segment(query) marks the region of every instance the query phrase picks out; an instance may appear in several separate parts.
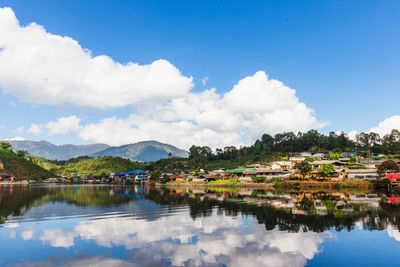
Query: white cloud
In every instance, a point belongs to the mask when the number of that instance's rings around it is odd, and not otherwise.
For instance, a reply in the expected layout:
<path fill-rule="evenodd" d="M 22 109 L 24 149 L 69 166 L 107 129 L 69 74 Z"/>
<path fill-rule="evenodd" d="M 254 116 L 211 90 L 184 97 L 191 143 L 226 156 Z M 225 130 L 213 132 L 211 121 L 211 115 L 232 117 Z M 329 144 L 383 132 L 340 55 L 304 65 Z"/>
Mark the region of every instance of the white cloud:
<path fill-rule="evenodd" d="M 45 126 L 48 130 L 50 134 L 63 134 L 73 131 L 71 132 L 76 132 L 80 130 L 81 128 L 80 124 L 80 120 L 78 117 L 74 116 L 69 116 L 71 117 L 62 117 L 60 118 L 56 121 L 47 123 Z"/>
<path fill-rule="evenodd" d="M 144 266 L 151 265 L 163 266 L 168 263 L 173 266 L 180 266 L 189 265 L 193 266 L 210 265 L 244 266 L 250 261 L 256 266 L 303 266 L 319 252 L 319 247 L 325 239 L 333 237 L 331 233 L 300 232 L 292 233 L 275 229 L 266 231 L 264 225 L 259 223 L 255 218 L 239 215 L 235 217 L 231 216 L 221 216 L 214 210 L 210 216 L 198 218 L 194 220 L 184 211 L 173 212 L 171 216 L 160 217 L 154 220 L 147 220 L 139 218 L 134 219 L 123 217 L 111 217 L 94 220 L 80 221 L 71 232 L 64 232 L 59 229 L 45 229 L 39 239 L 51 246 L 69 248 L 73 246 L 75 238 L 95 242 L 98 246 L 107 247 L 123 246 L 128 250 L 137 252 L 130 255 L 131 259 Z M 34 233 L 28 233 L 27 238 L 33 238 Z"/>
<path fill-rule="evenodd" d="M 298 99 L 295 95 L 295 90 L 289 88 L 279 81 L 269 79 L 265 72 L 260 71 L 241 80 L 231 90 L 223 95 L 217 93 L 215 89 L 206 90 L 200 93 L 190 93 L 183 97 L 173 99 L 169 102 L 157 103 L 143 103 L 137 106 L 137 112 L 123 119 L 114 117 L 104 119 L 99 122 L 85 125 L 79 135 L 82 139 L 114 145 L 118 145 L 152 139 L 173 144 L 186 149 L 193 144 L 215 147 L 249 144 L 266 132 L 273 134 L 284 131 L 305 131 L 310 129 L 323 127 L 323 123 L 318 122 L 314 115 L 314 112 Z"/>
<path fill-rule="evenodd" d="M 201 83 L 204 87 L 206 85 L 209 78 L 207 77 L 203 77 L 205 78 L 201 79 Z"/>
<path fill-rule="evenodd" d="M 192 78 L 183 76 L 178 69 L 166 60 L 158 60 L 148 65 L 141 65 L 131 62 L 123 64 L 114 61 L 106 55 L 95 56 L 88 50 L 81 47 L 77 41 L 69 37 L 65 37 L 48 33 L 42 26 L 32 23 L 24 27 L 20 25 L 11 8 L 0 8 L 0 86 L 5 92 L 13 95 L 25 101 L 40 104 L 58 105 L 67 103 L 83 107 L 102 109 L 120 107 L 146 100 L 162 100 L 185 95 L 193 87 Z"/>
<path fill-rule="evenodd" d="M 371 132 L 378 133 L 383 138 L 386 134 L 390 134 L 393 129 L 397 129 L 400 130 L 400 115 L 394 115 L 388 118 L 387 118 L 380 122 L 377 126 L 373 127 L 368 131 L 365 132 Z M 355 136 L 359 133 L 356 131 L 352 131 L 347 134 L 351 138 L 349 139 L 355 140 Z"/>
<path fill-rule="evenodd" d="M 65 233 L 62 230 L 58 229 L 51 229 L 49 230 L 44 230 L 43 234 L 39 239 L 45 243 L 49 243 L 52 247 L 59 247 L 68 248 L 74 245 L 74 239 L 77 235 L 73 232 L 69 232 Z"/>
<path fill-rule="evenodd" d="M 378 126 L 371 128 L 369 132 L 373 132 L 377 133 L 382 137 L 387 134 L 392 133 L 390 132 L 394 129 L 400 129 L 400 115 L 395 115 L 393 116 L 388 118 L 379 123 Z"/>
<path fill-rule="evenodd" d="M 396 240 L 396 241 L 400 241 L 400 234 L 399 230 L 395 227 L 392 225 L 390 224 L 388 225 L 386 230 L 389 236 L 390 237 Z"/>
<path fill-rule="evenodd" d="M 29 240 L 33 239 L 34 233 L 34 231 L 32 230 L 25 230 L 27 231 L 23 231 L 21 234 L 21 238 L 22 236 L 23 240 Z"/>
<path fill-rule="evenodd" d="M 347 134 L 349 138 L 349 139 L 355 141 L 357 133 L 357 131 L 351 131 Z"/>
<path fill-rule="evenodd" d="M 38 135 L 42 133 L 42 126 L 39 124 L 31 124 L 31 125 L 27 131 L 27 133 L 35 135 Z"/>
<path fill-rule="evenodd" d="M 286 86 L 278 80 L 270 79 L 265 72 L 260 71 L 239 81 L 230 91 L 221 94 L 214 88 L 197 93 L 191 90 L 193 86 L 192 79 L 181 74 L 178 69 L 165 60 L 158 60 L 149 65 L 141 65 L 130 63 L 123 65 L 106 56 L 93 56 L 90 51 L 83 49 L 74 39 L 48 33 L 43 27 L 33 23 L 25 27 L 20 26 L 11 8 L 0 8 L 0 85 L 6 93 L 12 94 L 23 100 L 41 104 L 59 105 L 67 103 L 79 106 L 104 109 L 132 105 L 136 111 L 124 118 L 111 117 L 102 119 L 98 122 L 81 125 L 77 116 L 64 117 L 46 124 L 32 124 L 28 130 L 30 134 L 40 134 L 46 128 L 50 134 L 62 134 L 72 131 L 77 132 L 79 137 L 85 140 L 117 145 L 152 139 L 172 144 L 184 148 L 189 148 L 192 144 L 209 146 L 214 148 L 229 145 L 249 145 L 266 132 L 273 134 L 284 131 L 306 131 L 312 128 L 320 128 L 325 125 L 317 120 L 313 111 L 297 98 L 294 90 Z M 208 78 L 200 80 L 204 86 Z"/>
<path fill-rule="evenodd" d="M 8 139 L 5 140 L 14 141 L 21 141 L 26 140 L 24 137 L 16 136 Z"/>
<path fill-rule="evenodd" d="M 20 225 L 17 223 L 8 223 L 3 226 L 6 228 L 18 228 Z"/>

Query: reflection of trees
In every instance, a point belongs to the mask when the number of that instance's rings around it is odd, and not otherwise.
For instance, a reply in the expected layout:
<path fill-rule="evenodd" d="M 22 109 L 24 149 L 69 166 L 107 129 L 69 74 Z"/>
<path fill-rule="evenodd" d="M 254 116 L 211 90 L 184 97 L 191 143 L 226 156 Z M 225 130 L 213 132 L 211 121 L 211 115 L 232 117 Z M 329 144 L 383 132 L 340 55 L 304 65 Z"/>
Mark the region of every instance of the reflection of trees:
<path fill-rule="evenodd" d="M 15 186 L 11 186 L 7 187 L 0 187 L 0 224 L 4 223 L 9 215 L 16 216 L 20 216 L 22 215 L 33 206 L 37 206 L 49 202 L 57 202 L 55 201 L 66 202 L 74 205 L 89 206 L 98 206 L 103 207 L 119 205 L 131 201 L 131 198 L 124 196 L 116 195 L 110 192 L 111 187 L 92 187 L 88 186 L 76 187 L 37 187 Z M 114 190 L 118 190 L 118 188 L 114 188 Z"/>
<path fill-rule="evenodd" d="M 83 186 L 81 187 L 73 187 L 55 188 L 51 188 L 47 193 L 42 199 L 43 202 L 51 201 L 55 201 L 66 202 L 70 204 L 86 206 L 98 206 L 103 207 L 117 205 L 129 202 L 131 199 L 125 196 L 117 195 L 110 193 L 110 187 L 94 186 Z"/>
<path fill-rule="evenodd" d="M 336 207 L 337 197 L 332 197 L 328 195 L 318 194 L 318 198 L 324 203 L 328 203 L 328 209 L 327 214 L 321 215 L 316 214 L 314 203 L 312 197 L 302 197 L 297 204 L 299 208 L 307 212 L 306 214 L 293 214 L 290 209 L 278 208 L 268 205 L 253 205 L 240 200 L 240 196 L 235 196 L 235 199 L 229 197 L 229 201 L 219 201 L 215 198 L 206 198 L 207 193 L 202 196 L 199 194 L 194 194 L 171 191 L 164 189 L 154 189 L 149 192 L 148 198 L 157 203 L 164 205 L 180 205 L 187 204 L 190 209 L 190 214 L 193 219 L 204 216 L 209 216 L 214 208 L 219 214 L 223 213 L 229 216 L 236 216 L 239 214 L 251 215 L 255 217 L 261 225 L 263 223 L 268 231 L 277 227 L 281 230 L 296 232 L 300 230 L 307 231 L 321 232 L 333 228 L 338 231 L 345 230 L 349 231 L 353 229 L 356 222 L 361 221 L 365 229 L 372 230 L 385 230 L 389 224 L 400 226 L 400 216 L 393 216 L 389 209 L 381 205 L 382 209 L 371 209 L 365 204 L 356 203 L 354 204 L 347 204 L 347 208 L 351 209 L 351 213 Z M 400 214 L 400 206 L 394 209 Z"/>
<path fill-rule="evenodd" d="M 30 190 L 25 186 L 0 186 L 0 224 L 4 224 L 8 216 L 19 216 L 23 214 L 28 210 L 34 205 L 34 201 L 42 198 L 46 193 L 46 189 L 42 188 L 38 188 L 34 190 Z"/>

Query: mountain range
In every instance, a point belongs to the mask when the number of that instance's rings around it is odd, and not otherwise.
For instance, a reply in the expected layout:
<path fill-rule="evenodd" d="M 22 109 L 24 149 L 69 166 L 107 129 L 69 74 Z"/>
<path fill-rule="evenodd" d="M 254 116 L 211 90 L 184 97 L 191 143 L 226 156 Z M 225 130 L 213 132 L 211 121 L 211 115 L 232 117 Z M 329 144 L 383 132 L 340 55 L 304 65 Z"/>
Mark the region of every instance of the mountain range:
<path fill-rule="evenodd" d="M 107 156 L 121 157 L 144 162 L 155 161 L 164 158 L 168 158 L 170 153 L 171 156 L 182 157 L 188 157 L 188 152 L 184 150 L 175 147 L 171 145 L 162 143 L 155 141 L 144 141 L 139 143 L 125 145 L 116 147 L 110 147 L 98 152 L 93 154 L 94 157 Z"/>
<path fill-rule="evenodd" d="M 11 140 L 13 141 L 8 141 L 12 146 L 14 150 L 25 150 L 34 156 L 38 156 L 53 160 L 66 160 L 81 156 L 91 156 L 95 157 L 108 156 L 120 157 L 143 162 L 156 161 L 163 158 L 168 158 L 170 155 L 178 157 L 188 157 L 188 152 L 168 144 L 161 143 L 156 141 L 146 141 L 119 146 L 111 146 L 104 144 L 76 145 L 69 144 L 65 145 L 56 145 L 47 141 Z"/>

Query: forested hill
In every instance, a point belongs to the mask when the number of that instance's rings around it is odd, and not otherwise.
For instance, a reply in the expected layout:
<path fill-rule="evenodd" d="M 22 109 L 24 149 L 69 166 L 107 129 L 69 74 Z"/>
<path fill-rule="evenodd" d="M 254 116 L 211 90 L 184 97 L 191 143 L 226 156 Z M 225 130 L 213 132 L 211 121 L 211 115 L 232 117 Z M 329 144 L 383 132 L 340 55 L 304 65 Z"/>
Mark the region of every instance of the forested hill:
<path fill-rule="evenodd" d="M 311 130 L 305 133 L 300 132 L 296 134 L 292 132 L 279 133 L 274 136 L 268 134 L 264 134 L 261 139 L 255 141 L 254 145 L 238 148 L 232 146 L 216 149 L 215 153 L 211 148 L 204 146 L 192 146 L 189 150 L 190 155 L 189 158 L 192 165 L 200 165 L 204 166 L 217 161 L 228 161 L 237 165 L 253 162 L 268 160 L 275 157 L 294 155 L 298 152 L 308 151 L 311 152 L 345 152 L 356 151 L 360 154 L 364 155 L 379 154 L 400 154 L 400 131 L 394 128 L 391 133 L 384 136 L 372 132 L 368 133 L 363 133 L 356 135 L 355 140 L 351 140 L 344 132 L 338 133 L 332 132 L 327 135 L 322 134 L 315 130 Z"/>
<path fill-rule="evenodd" d="M 0 172 L 8 173 L 12 175 L 17 179 L 25 179 L 29 180 L 31 179 L 35 180 L 49 178 L 55 175 L 49 171 L 26 159 L 23 154 L 18 154 L 8 149 L 0 149 Z"/>
<path fill-rule="evenodd" d="M 107 177 L 110 173 L 119 172 L 125 172 L 134 170 L 139 169 L 145 169 L 147 164 L 124 158 L 108 156 L 93 158 L 85 156 L 81 157 L 72 159 L 66 161 L 48 160 L 43 158 L 33 157 L 33 161 L 44 168 L 60 175 L 72 176 L 75 173 L 79 173 L 82 175 L 87 175 L 100 176 Z"/>

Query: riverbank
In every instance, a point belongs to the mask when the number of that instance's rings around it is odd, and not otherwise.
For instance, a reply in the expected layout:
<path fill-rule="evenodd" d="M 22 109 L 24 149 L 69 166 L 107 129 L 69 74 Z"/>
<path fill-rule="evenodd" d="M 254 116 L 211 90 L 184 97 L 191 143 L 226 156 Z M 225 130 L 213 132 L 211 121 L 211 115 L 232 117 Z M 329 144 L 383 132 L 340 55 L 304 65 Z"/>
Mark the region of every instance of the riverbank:
<path fill-rule="evenodd" d="M 190 187 L 197 188 L 201 187 L 214 188 L 230 187 L 235 188 L 246 188 L 259 189 L 282 188 L 307 189 L 309 188 L 336 189 L 334 190 L 345 188 L 356 188 L 366 190 L 370 190 L 378 188 L 387 188 L 387 183 L 383 182 L 359 181 L 354 180 L 348 181 L 314 181 L 294 180 L 285 181 L 272 183 L 190 183 L 186 182 L 180 183 L 172 182 L 165 184 L 169 187 Z"/>
<path fill-rule="evenodd" d="M 25 181 L 21 182 L 23 181 L 19 182 L 0 182 L 0 186 L 3 185 L 29 185 L 29 182 Z"/>

